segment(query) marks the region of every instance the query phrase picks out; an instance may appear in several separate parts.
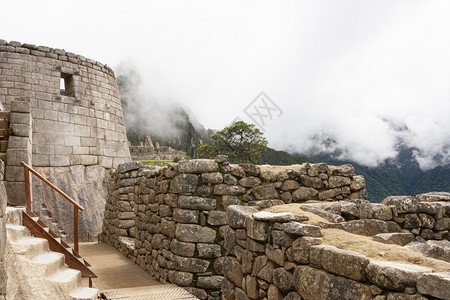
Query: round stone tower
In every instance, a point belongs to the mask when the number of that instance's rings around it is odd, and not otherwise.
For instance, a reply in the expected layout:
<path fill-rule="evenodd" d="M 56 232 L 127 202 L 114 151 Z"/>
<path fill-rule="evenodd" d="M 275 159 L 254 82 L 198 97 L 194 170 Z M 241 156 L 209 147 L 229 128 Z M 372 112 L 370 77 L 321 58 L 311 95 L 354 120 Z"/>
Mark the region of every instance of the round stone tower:
<path fill-rule="evenodd" d="M 2 158 L 6 161 L 5 174 L 9 203 L 13 205 L 23 205 L 25 201 L 24 197 L 23 170 L 20 166 L 20 161 L 26 162 L 48 177 L 53 182 L 80 203 L 87 207 L 81 227 L 85 227 L 81 235 L 94 234 L 101 231 L 101 220 L 95 221 L 103 215 L 109 169 L 115 168 L 121 163 L 131 161 L 119 93 L 113 70 L 104 64 L 64 50 L 16 42 L 0 40 L 0 100 L 10 119 L 10 135 L 7 147 L 2 144 L 6 154 Z M 53 219 L 60 219 L 65 216 L 63 201 L 51 192 L 47 192 L 38 179 L 33 181 L 34 210 Z M 71 228 L 59 228 L 64 232 Z"/>

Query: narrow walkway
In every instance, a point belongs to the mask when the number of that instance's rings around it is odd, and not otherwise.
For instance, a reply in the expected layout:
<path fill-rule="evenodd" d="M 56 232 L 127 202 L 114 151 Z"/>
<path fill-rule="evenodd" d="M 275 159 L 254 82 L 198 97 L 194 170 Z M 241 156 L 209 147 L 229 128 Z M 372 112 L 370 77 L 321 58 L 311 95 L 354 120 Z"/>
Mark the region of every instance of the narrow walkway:
<path fill-rule="evenodd" d="M 109 299 L 114 300 L 118 299 L 123 300 L 131 299 L 154 300 L 173 300 L 180 299 L 193 300 L 198 299 L 183 289 L 174 285 L 168 284 L 161 284 L 152 278 L 150 275 L 128 259 L 113 247 L 103 243 L 92 242 L 94 243 L 80 243 L 80 255 L 84 258 L 92 265 L 92 271 L 99 277 L 93 280 L 96 287 Z"/>

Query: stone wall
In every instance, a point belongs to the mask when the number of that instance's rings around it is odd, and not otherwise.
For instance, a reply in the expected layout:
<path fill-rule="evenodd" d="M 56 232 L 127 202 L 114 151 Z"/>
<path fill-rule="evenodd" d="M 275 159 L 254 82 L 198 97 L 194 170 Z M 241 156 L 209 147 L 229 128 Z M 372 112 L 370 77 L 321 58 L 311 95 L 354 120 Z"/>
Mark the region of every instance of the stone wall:
<path fill-rule="evenodd" d="M 19 97 L 30 98 L 33 137 L 32 152 L 32 166 L 53 167 L 80 165 L 100 165 L 106 168 L 116 167 L 121 163 L 130 161 L 130 156 L 126 136 L 120 99 L 117 84 L 113 72 L 109 67 L 98 62 L 64 50 L 16 42 L 0 40 L 0 101 L 7 110 L 12 110 L 12 101 Z M 22 119 L 20 114 L 11 117 L 11 122 L 16 117 Z M 20 125 L 12 131 L 21 130 Z"/>
<path fill-rule="evenodd" d="M 343 250 L 329 245 L 322 245 L 322 233 L 320 227 L 302 223 L 309 218 L 305 215 L 281 213 L 260 212 L 253 207 L 232 205 L 228 207 L 226 215 L 227 221 L 225 232 L 224 247 L 227 253 L 220 263 L 219 273 L 225 277 L 221 284 L 224 299 L 271 299 L 275 300 L 316 299 L 433 299 L 448 299 L 450 288 L 450 273 L 433 273 L 431 269 L 414 265 L 374 260 L 354 251 Z"/>
<path fill-rule="evenodd" d="M 0 299 L 4 300 L 6 295 L 6 289 L 7 277 L 4 262 L 5 253 L 6 249 L 6 227 L 5 212 L 7 204 L 7 196 L 4 184 L 3 183 L 4 171 L 4 163 L 0 159 Z"/>
<path fill-rule="evenodd" d="M 303 202 L 309 199 L 336 200 L 367 197 L 363 176 L 355 176 L 353 167 L 349 165 L 336 167 L 323 164 L 307 164 L 282 167 L 260 166 L 249 164 L 231 165 L 225 157 L 219 157 L 214 160 L 192 160 L 171 164 L 166 167 L 143 167 L 139 163 L 123 164 L 112 175 L 107 199 L 103 229 L 100 240 L 115 247 L 159 280 L 173 283 L 184 287 L 201 299 L 219 299 L 223 275 L 222 266 L 223 256 L 227 254 L 229 247 L 225 238 L 231 230 L 227 223 L 225 210 L 231 205 L 238 204 L 250 209 L 254 206 L 261 207 L 294 202 Z M 259 243 L 250 238 L 245 240 L 249 248 L 258 247 Z"/>

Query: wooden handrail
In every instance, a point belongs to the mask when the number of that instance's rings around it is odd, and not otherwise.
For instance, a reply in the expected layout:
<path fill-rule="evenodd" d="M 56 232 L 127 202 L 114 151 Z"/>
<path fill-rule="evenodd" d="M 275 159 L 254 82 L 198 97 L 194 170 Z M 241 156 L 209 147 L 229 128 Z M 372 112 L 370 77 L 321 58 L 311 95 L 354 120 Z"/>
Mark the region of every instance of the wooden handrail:
<path fill-rule="evenodd" d="M 26 195 L 26 207 L 27 211 L 32 211 L 31 189 L 29 173 L 30 171 L 45 183 L 56 191 L 72 204 L 73 204 L 74 208 L 74 249 L 78 254 L 79 252 L 78 229 L 78 210 L 83 211 L 85 209 L 76 202 L 69 196 L 54 185 L 45 178 L 39 173 L 22 161 L 21 164 L 24 168 L 25 183 Z"/>

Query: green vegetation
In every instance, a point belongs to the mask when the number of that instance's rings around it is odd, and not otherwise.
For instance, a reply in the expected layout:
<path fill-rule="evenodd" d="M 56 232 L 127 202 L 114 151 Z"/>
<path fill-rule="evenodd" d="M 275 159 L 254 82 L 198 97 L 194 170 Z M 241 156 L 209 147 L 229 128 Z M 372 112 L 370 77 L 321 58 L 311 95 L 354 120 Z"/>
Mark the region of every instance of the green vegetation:
<path fill-rule="evenodd" d="M 176 160 L 136 160 L 139 162 L 143 163 L 144 165 L 161 166 L 167 166 L 168 161 L 169 162 L 173 162 Z"/>
<path fill-rule="evenodd" d="M 218 154 L 226 154 L 233 162 L 246 162 L 257 163 L 263 151 L 267 150 L 267 141 L 262 132 L 253 124 L 249 124 L 242 121 L 235 121 L 229 126 L 217 132 L 211 136 L 213 141 L 212 144 L 206 144 L 197 148 L 197 153 L 200 158 L 213 158 Z"/>

